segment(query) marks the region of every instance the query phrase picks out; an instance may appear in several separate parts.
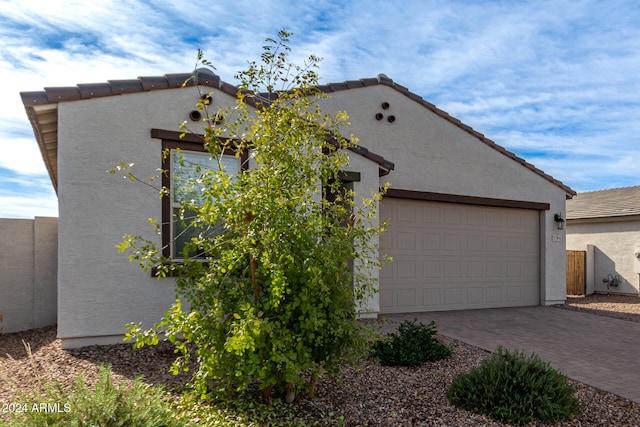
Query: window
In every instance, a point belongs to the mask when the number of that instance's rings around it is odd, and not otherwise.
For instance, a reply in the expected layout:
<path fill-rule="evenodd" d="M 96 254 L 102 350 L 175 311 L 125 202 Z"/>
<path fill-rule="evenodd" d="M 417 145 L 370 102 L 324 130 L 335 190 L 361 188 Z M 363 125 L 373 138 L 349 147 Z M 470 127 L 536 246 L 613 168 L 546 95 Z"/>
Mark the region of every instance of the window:
<path fill-rule="evenodd" d="M 167 172 L 162 174 L 162 186 L 169 189 L 170 195 L 162 197 L 162 253 L 165 257 L 175 259 L 182 259 L 185 244 L 202 229 L 189 228 L 189 219 L 193 217 L 193 212 L 184 212 L 184 219 L 179 219 L 180 203 L 183 197 L 194 197 L 198 191 L 192 191 L 188 194 L 181 190 L 181 184 L 195 173 L 193 166 L 197 165 L 202 169 L 218 168 L 218 164 L 204 148 L 202 135 L 187 134 L 180 138 L 180 132 L 157 129 L 151 129 L 151 136 L 162 140 L 162 152 L 168 151 L 169 155 L 163 155 L 161 169 Z M 247 153 L 242 154 L 238 160 L 231 151 L 223 155 L 221 161 L 223 168 L 230 172 L 238 172 L 246 166 L 248 158 Z M 182 154 L 182 166 L 178 153 Z"/>
<path fill-rule="evenodd" d="M 207 152 L 179 151 L 173 148 L 170 152 L 171 161 L 169 174 L 171 181 L 170 193 L 171 207 L 171 244 L 172 248 L 171 253 L 173 259 L 179 259 L 184 258 L 186 245 L 203 230 L 190 226 L 197 212 L 187 210 L 181 213 L 181 202 L 193 200 L 198 205 L 202 188 L 194 184 L 194 180 L 205 170 L 216 170 L 220 167 L 231 175 L 240 171 L 240 160 L 234 156 L 223 155 L 220 159 L 215 159 Z M 197 252 L 190 252 L 188 257 L 199 256 Z M 221 230 L 209 230 L 210 234 L 217 234 Z"/>

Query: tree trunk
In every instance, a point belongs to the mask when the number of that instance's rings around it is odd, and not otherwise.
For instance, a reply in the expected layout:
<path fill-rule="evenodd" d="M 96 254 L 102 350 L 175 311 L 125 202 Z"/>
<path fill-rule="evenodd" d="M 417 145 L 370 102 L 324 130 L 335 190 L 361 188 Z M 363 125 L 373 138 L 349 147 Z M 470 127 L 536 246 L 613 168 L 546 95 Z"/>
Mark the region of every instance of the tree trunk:
<path fill-rule="evenodd" d="M 316 389 L 318 376 L 319 376 L 319 371 L 316 367 L 313 372 L 311 377 L 309 381 L 308 392 L 308 397 L 310 398 L 314 398 L 315 396 Z"/>
<path fill-rule="evenodd" d="M 272 403 L 273 395 L 273 388 L 272 386 L 268 386 L 263 389 L 263 395 L 265 402 L 265 403 L 270 404 Z"/>
<path fill-rule="evenodd" d="M 287 386 L 285 398 L 285 402 L 289 403 L 293 403 L 294 402 L 296 393 L 295 392 L 295 384 L 293 383 L 288 383 Z"/>

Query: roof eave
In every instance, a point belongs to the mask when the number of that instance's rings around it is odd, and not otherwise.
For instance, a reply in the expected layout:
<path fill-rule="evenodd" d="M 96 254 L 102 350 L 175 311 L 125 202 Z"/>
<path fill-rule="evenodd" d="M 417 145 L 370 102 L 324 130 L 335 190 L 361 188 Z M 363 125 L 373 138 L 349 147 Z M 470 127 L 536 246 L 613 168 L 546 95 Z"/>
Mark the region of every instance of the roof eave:
<path fill-rule="evenodd" d="M 622 222 L 635 221 L 640 221 L 640 213 L 636 214 L 618 215 L 600 216 L 596 216 L 573 218 L 567 218 L 567 224 L 596 223 Z"/>
<path fill-rule="evenodd" d="M 28 106 L 25 102 L 25 110 L 28 118 L 32 126 L 37 144 L 54 189 L 57 195 L 58 190 L 57 169 L 57 120 L 58 104 L 44 104 L 44 106 Z M 55 121 L 50 119 L 46 120 L 42 117 L 51 117 L 55 117 Z"/>

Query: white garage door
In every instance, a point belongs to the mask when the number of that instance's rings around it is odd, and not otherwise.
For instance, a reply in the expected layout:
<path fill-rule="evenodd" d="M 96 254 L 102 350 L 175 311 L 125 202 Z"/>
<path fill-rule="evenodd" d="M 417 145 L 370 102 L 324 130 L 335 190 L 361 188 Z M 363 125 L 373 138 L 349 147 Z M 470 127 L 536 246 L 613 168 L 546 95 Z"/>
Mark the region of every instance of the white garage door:
<path fill-rule="evenodd" d="M 392 262 L 384 265 L 380 277 L 380 308 L 382 313 L 413 312 L 539 305 L 539 214 L 537 210 L 493 207 L 387 198 L 382 201 L 380 217 L 389 221 L 388 231 L 381 238 L 381 253 L 394 257 Z"/>

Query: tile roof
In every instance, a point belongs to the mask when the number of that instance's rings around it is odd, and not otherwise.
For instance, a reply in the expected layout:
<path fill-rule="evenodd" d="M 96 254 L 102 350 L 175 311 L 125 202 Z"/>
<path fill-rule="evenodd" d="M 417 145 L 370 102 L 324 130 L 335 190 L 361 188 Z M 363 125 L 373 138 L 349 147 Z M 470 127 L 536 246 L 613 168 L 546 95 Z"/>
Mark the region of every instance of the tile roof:
<path fill-rule="evenodd" d="M 207 86 L 218 89 L 232 96 L 236 96 L 238 88 L 221 80 L 218 76 L 208 69 L 200 69 L 193 73 L 171 74 L 152 77 L 141 77 L 131 80 L 111 80 L 106 83 L 90 84 L 79 84 L 73 87 L 46 88 L 42 91 L 21 93 L 22 100 L 33 127 L 41 151 L 55 188 L 57 189 L 57 103 L 63 102 L 132 93 L 179 88 L 191 77 L 196 77 L 189 81 L 188 85 L 196 85 Z M 377 77 L 320 85 L 319 89 L 326 93 L 378 85 L 385 85 L 399 92 L 478 139 L 483 143 L 564 190 L 568 199 L 576 194 L 574 190 L 473 129 L 406 88 L 396 83 L 384 74 L 379 74 Z M 393 164 L 363 147 L 358 147 L 359 154 L 371 159 L 387 169 L 393 169 Z"/>
<path fill-rule="evenodd" d="M 567 201 L 566 207 L 568 220 L 577 219 L 600 218 L 620 217 L 629 216 L 640 215 L 640 186 L 631 186 L 627 187 L 601 190 L 579 193 L 572 199 Z"/>

